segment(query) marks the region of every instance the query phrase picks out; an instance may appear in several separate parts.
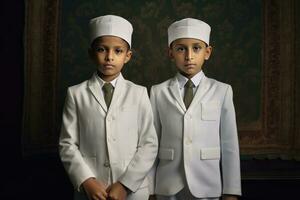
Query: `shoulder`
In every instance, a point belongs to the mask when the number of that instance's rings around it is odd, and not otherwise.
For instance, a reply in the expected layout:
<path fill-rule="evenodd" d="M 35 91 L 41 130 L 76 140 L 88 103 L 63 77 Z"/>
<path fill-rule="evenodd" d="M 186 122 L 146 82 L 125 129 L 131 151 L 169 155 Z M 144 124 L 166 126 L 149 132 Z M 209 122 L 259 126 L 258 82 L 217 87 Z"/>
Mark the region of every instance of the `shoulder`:
<path fill-rule="evenodd" d="M 233 96 L 233 91 L 231 85 L 211 78 L 207 78 L 207 80 L 210 84 L 209 83 L 210 87 L 210 90 L 219 95 L 221 95 L 219 96 L 224 98 L 222 99 L 226 99 L 226 97 L 232 98 Z"/>
<path fill-rule="evenodd" d="M 68 91 L 71 93 L 75 93 L 86 90 L 86 89 L 88 85 L 88 80 L 87 80 L 85 81 L 84 81 L 78 84 L 68 87 Z"/>
<path fill-rule="evenodd" d="M 174 82 L 174 78 L 171 78 L 163 82 L 156 84 L 152 85 L 151 90 L 151 91 L 155 92 L 153 91 L 160 91 L 164 90 L 168 88 L 172 82 L 173 80 Z"/>
<path fill-rule="evenodd" d="M 226 91 L 229 89 L 231 89 L 231 85 L 228 84 L 217 80 L 215 79 L 206 77 L 206 79 L 210 84 L 212 88 L 215 88 Z"/>
<path fill-rule="evenodd" d="M 145 86 L 139 85 L 135 83 L 134 83 L 131 81 L 124 79 L 124 84 L 127 89 L 130 90 L 137 92 L 141 92 L 142 93 L 148 90 L 147 89 Z"/>

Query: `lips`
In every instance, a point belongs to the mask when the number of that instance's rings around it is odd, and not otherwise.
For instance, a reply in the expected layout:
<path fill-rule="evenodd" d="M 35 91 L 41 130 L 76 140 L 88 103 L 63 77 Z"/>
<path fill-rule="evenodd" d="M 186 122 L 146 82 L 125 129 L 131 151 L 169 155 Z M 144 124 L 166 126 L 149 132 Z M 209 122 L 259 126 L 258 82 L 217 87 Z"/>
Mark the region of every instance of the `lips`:
<path fill-rule="evenodd" d="M 186 67 L 193 67 L 197 64 L 189 63 L 184 65 Z"/>
<path fill-rule="evenodd" d="M 104 64 L 103 67 L 106 68 L 113 68 L 116 67 L 112 64 Z"/>

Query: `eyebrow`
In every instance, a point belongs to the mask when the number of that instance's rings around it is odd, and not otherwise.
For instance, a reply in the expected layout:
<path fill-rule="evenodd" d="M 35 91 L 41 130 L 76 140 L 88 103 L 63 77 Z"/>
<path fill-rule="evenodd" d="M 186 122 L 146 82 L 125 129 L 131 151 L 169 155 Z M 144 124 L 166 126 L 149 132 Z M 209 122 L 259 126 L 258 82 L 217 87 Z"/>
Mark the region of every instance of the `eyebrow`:
<path fill-rule="evenodd" d="M 96 44 L 93 46 L 97 47 L 102 46 L 106 48 L 110 47 L 104 44 L 99 43 L 101 44 Z M 126 48 L 126 46 L 125 45 L 122 45 L 118 46 L 112 46 L 112 48 Z"/>
<path fill-rule="evenodd" d="M 173 45 L 176 46 L 178 45 L 179 47 L 179 45 L 184 46 L 188 46 L 185 44 L 179 44 L 181 43 Z M 200 45 L 201 47 L 201 43 L 192 43 L 192 45 Z"/>

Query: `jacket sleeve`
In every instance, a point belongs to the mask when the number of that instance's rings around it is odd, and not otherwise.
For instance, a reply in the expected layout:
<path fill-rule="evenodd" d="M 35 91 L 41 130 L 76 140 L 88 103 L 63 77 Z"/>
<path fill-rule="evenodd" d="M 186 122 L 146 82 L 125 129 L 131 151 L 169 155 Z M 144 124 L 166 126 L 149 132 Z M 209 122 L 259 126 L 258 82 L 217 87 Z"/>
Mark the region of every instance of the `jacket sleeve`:
<path fill-rule="evenodd" d="M 141 99 L 139 104 L 138 123 L 138 127 L 139 141 L 138 145 L 137 150 L 133 158 L 129 164 L 125 172 L 119 179 L 119 181 L 132 191 L 135 192 L 140 186 L 143 182 L 149 171 L 153 165 L 157 155 L 158 142 L 155 130 L 153 123 L 153 115 L 149 99 L 146 88 L 143 88 Z"/>
<path fill-rule="evenodd" d="M 96 177 L 85 162 L 79 150 L 79 132 L 77 110 L 76 105 L 70 89 L 68 89 L 64 107 L 62 119 L 62 124 L 60 136 L 59 141 L 59 151 L 61 160 L 65 169 L 69 176 L 71 181 L 76 189 L 80 192 L 80 187 L 83 182 L 87 179 L 91 177 Z"/>
<path fill-rule="evenodd" d="M 160 140 L 161 130 L 161 126 L 159 114 L 157 106 L 157 101 L 156 99 L 157 97 L 155 93 L 155 87 L 154 85 L 151 89 L 150 94 L 150 100 L 152 108 L 154 120 L 154 124 L 158 139 L 158 144 Z M 149 191 L 151 195 L 155 193 L 156 177 L 156 170 L 158 163 L 158 157 L 155 162 L 148 175 L 149 185 Z"/>
<path fill-rule="evenodd" d="M 221 146 L 222 151 L 221 153 L 222 157 L 221 164 L 222 169 L 223 189 L 223 194 L 241 195 L 241 187 L 240 164 L 240 160 L 238 138 L 235 111 L 233 101 L 233 94 L 231 86 L 228 86 L 224 99 L 221 112 L 220 130 Z"/>

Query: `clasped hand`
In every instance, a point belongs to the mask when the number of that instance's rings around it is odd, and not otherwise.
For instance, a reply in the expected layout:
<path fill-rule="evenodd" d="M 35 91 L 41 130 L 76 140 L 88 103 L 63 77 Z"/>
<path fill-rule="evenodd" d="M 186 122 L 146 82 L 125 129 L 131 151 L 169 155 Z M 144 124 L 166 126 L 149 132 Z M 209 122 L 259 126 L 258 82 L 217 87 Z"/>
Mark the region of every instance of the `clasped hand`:
<path fill-rule="evenodd" d="M 94 178 L 90 178 L 85 181 L 84 181 L 82 185 L 86 194 L 89 199 L 90 200 L 126 200 L 127 194 L 127 192 L 124 186 L 119 182 L 113 183 L 112 185 L 108 186 L 100 181 L 99 181 Z"/>

